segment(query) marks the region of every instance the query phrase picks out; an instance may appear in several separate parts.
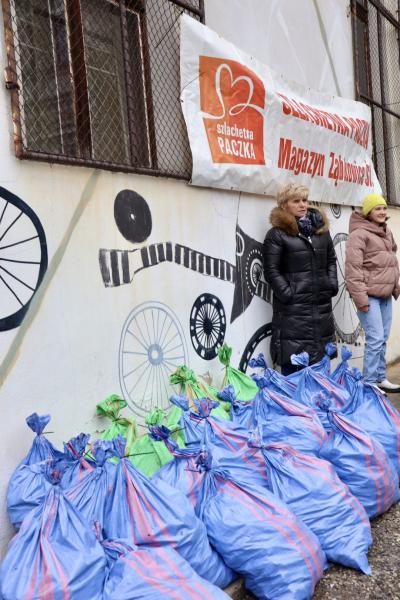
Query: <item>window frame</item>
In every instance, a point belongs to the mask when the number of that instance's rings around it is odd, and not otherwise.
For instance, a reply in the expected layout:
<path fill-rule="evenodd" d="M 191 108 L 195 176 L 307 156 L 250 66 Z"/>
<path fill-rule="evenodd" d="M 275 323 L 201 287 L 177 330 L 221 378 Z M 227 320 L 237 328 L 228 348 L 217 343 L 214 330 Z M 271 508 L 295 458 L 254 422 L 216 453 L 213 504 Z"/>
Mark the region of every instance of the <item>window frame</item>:
<path fill-rule="evenodd" d="M 374 116 L 374 107 L 382 111 L 382 130 L 386 192 L 388 204 L 398 206 L 393 200 L 392 179 L 389 151 L 394 149 L 390 146 L 388 127 L 385 116 L 386 114 L 398 119 L 400 125 L 400 113 L 391 109 L 386 102 L 385 75 L 385 67 L 383 59 L 382 19 L 387 19 L 392 26 L 397 30 L 397 47 L 399 66 L 400 70 L 400 0 L 397 3 L 397 18 L 384 6 L 380 0 L 351 0 L 351 11 L 355 93 L 355 98 L 369 105 L 371 109 L 372 123 L 373 160 L 377 173 L 378 173 L 376 152 L 376 126 Z M 379 82 L 380 100 L 375 98 L 372 88 L 372 76 L 370 48 L 369 4 L 377 10 L 377 39 L 379 70 Z M 366 65 L 367 93 L 360 90 L 359 67 L 359 48 L 357 42 L 357 20 L 361 21 L 364 25 L 367 38 L 365 42 L 364 57 Z"/>
<path fill-rule="evenodd" d="M 1 0 L 4 24 L 7 65 L 5 69 L 5 84 L 10 93 L 15 155 L 18 159 L 82 166 L 107 170 L 173 178 L 187 181 L 189 177 L 185 174 L 181 174 L 158 168 L 154 113 L 151 84 L 151 74 L 146 13 L 146 0 L 103 0 L 103 2 L 112 4 L 120 9 L 122 51 L 124 59 L 124 72 L 127 101 L 127 111 L 129 135 L 129 151 L 131 163 L 124 164 L 110 160 L 99 160 L 91 157 L 91 127 L 79 121 L 82 111 L 76 109 L 76 143 L 82 152 L 81 142 L 87 137 L 88 150 L 83 149 L 87 156 L 76 156 L 31 150 L 24 145 L 21 117 L 21 108 L 23 104 L 23 96 L 18 82 L 17 65 L 14 42 L 14 30 L 11 11 L 11 0 Z M 142 136 L 148 147 L 150 166 L 145 166 L 133 163 L 134 150 L 133 145 L 133 135 L 140 135 L 140 129 L 135 122 L 137 115 L 132 100 L 135 94 L 134 73 L 126 67 L 129 60 L 129 42 L 126 15 L 130 3 L 139 16 L 142 33 L 141 37 L 143 85 L 143 98 L 147 123 L 147 130 Z M 79 33 L 73 32 L 80 39 L 76 41 L 82 52 L 78 58 L 73 58 L 77 51 L 71 52 L 69 46 L 67 52 L 72 69 L 74 72 L 74 60 L 86 69 L 83 48 L 83 30 L 80 0 L 64 0 L 66 14 L 69 21 L 72 15 L 79 14 Z M 189 0 L 164 0 L 165 3 L 175 5 L 197 17 L 203 24 L 205 21 L 204 0 L 198 0 L 198 9 L 191 4 Z M 84 103 L 83 113 L 86 118 L 90 110 L 87 86 L 87 75 L 80 84 L 82 88 L 79 100 Z M 73 75 L 73 84 L 74 106 L 76 101 L 77 78 Z"/>

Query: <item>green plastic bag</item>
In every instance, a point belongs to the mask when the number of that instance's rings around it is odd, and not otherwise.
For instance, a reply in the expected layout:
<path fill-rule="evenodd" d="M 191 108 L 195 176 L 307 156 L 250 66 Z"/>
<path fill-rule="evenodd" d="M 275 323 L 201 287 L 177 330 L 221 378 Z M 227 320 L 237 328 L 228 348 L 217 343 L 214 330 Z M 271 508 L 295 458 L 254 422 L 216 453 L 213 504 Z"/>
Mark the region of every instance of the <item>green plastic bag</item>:
<path fill-rule="evenodd" d="M 235 368 L 230 366 L 230 362 L 232 354 L 232 348 L 225 344 L 218 349 L 218 356 L 220 361 L 225 367 L 225 373 L 223 383 L 223 388 L 229 384 L 233 385 L 235 391 L 236 399 L 240 401 L 252 401 L 258 393 L 258 388 L 253 379 L 241 371 Z"/>
<path fill-rule="evenodd" d="M 144 474 L 150 477 L 164 465 L 173 458 L 163 442 L 153 440 L 147 433 L 139 436 L 137 429 L 137 425 L 135 420 L 121 415 L 121 410 L 127 407 L 126 401 L 122 398 L 116 395 L 111 395 L 96 406 L 97 414 L 107 418 L 112 421 L 111 425 L 101 433 L 101 438 L 107 440 L 112 440 L 120 434 L 126 439 L 126 455 L 135 466 Z M 149 413 L 146 419 L 146 425 L 160 425 L 165 423 L 166 419 L 165 413 L 159 409 L 155 409 Z M 171 418 L 171 429 L 177 442 L 180 447 L 184 447 L 184 438 L 179 426 L 178 422 L 180 415 L 175 414 L 175 424 Z M 109 459 L 113 462 L 119 462 L 117 457 Z"/>
<path fill-rule="evenodd" d="M 174 404 L 168 414 L 166 421 L 166 427 L 170 430 L 171 436 L 177 443 L 180 448 L 184 448 L 186 446 L 182 428 L 180 424 L 180 418 L 182 414 L 182 410 Z"/>
<path fill-rule="evenodd" d="M 121 416 L 121 410 L 127 406 L 126 401 L 118 395 L 114 394 L 109 396 L 103 401 L 96 405 L 96 411 L 98 416 L 106 417 L 111 420 L 111 425 L 101 433 L 100 438 L 106 440 L 112 440 L 119 435 L 122 435 L 127 441 L 127 447 L 131 447 L 134 443 L 137 436 L 137 426 L 135 420 Z M 118 458 L 115 457 L 109 460 L 113 462 L 118 462 Z"/>
<path fill-rule="evenodd" d="M 188 398 L 190 407 L 194 410 L 196 410 L 192 400 L 206 397 L 213 400 L 217 400 L 220 404 L 216 408 L 212 410 L 211 414 L 225 420 L 230 420 L 229 410 L 230 412 L 230 403 L 222 402 L 218 399 L 218 390 L 204 382 L 199 382 L 196 377 L 193 371 L 186 366 L 183 365 L 170 375 L 170 383 L 173 385 L 178 385 L 180 393 Z M 182 412 L 178 407 L 178 411 Z"/>
<path fill-rule="evenodd" d="M 131 445 L 137 436 L 137 428 L 136 421 L 120 415 L 121 410 L 127 406 L 126 400 L 114 394 L 109 396 L 103 401 L 96 405 L 96 409 L 97 415 L 109 418 L 112 422 L 108 428 L 101 433 L 101 438 L 105 440 L 113 440 L 116 436 L 121 435 L 127 439 L 127 443 Z"/>
<path fill-rule="evenodd" d="M 144 474 L 151 477 L 164 465 L 173 460 L 173 457 L 166 447 L 164 441 L 155 441 L 148 434 L 144 434 L 135 440 L 134 444 L 128 448 L 128 455 L 132 463 Z M 150 412 L 145 421 L 148 426 L 153 425 L 162 425 L 165 421 L 165 413 L 161 410 L 157 408 Z"/>

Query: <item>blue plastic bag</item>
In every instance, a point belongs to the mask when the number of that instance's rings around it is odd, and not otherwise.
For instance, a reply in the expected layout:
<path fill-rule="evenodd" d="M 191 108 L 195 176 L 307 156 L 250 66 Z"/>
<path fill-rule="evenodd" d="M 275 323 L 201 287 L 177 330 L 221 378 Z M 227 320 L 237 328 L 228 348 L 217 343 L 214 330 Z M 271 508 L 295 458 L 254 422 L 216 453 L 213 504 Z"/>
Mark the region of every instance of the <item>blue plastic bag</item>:
<path fill-rule="evenodd" d="M 297 386 L 303 373 L 302 369 L 306 366 L 308 367 L 309 358 L 308 353 L 304 352 L 299 355 L 291 355 L 297 359 L 293 364 L 297 364 L 301 369 L 289 375 L 285 376 L 268 367 L 263 353 L 260 353 L 256 358 L 252 358 L 249 362 L 250 368 L 262 368 L 264 372 L 263 377 L 267 379 L 268 383 L 267 388 L 286 395 L 290 398 L 294 397 Z M 331 360 L 337 353 L 337 349 L 335 344 L 330 342 L 326 344 L 324 357 L 319 362 L 309 366 L 310 369 L 322 375 L 329 376 L 331 366 Z M 298 357 L 302 357 L 299 362 Z"/>
<path fill-rule="evenodd" d="M 82 478 L 93 470 L 95 466 L 92 460 L 85 456 L 87 446 L 91 435 L 82 433 L 65 443 L 64 444 L 64 453 L 66 462 L 66 466 L 61 483 L 62 489 L 67 489 L 74 483 L 81 480 Z"/>
<path fill-rule="evenodd" d="M 9 519 L 13 526 L 18 530 L 27 514 L 33 509 L 41 504 L 46 496 L 51 486 L 43 473 L 47 461 L 30 465 L 23 465 L 19 466 L 12 476 L 9 482 L 7 492 L 7 510 Z"/>
<path fill-rule="evenodd" d="M 245 428 L 249 426 L 252 414 L 253 401 L 242 401 L 237 399 L 234 387 L 231 383 L 218 393 L 219 399 L 230 404 L 230 414 L 232 422 L 240 425 Z"/>
<path fill-rule="evenodd" d="M 10 479 L 7 491 L 7 510 L 10 521 L 16 529 L 19 529 L 25 517 L 35 508 L 42 504 L 52 485 L 45 474 L 51 469 L 53 473 L 53 478 L 59 482 L 62 477 L 62 469 L 64 463 L 53 460 L 27 465 L 20 465 Z"/>
<path fill-rule="evenodd" d="M 341 361 L 333 372 L 331 376 L 334 381 L 345 388 L 351 395 L 353 391 L 356 381 L 353 374 L 359 371 L 349 367 L 348 361 L 352 357 L 352 353 L 345 345 L 341 349 Z M 361 373 L 360 375 L 357 379 L 361 378 Z"/>
<path fill-rule="evenodd" d="M 218 404 L 219 402 L 205 398 L 194 400 L 197 412 L 188 409 L 188 402 L 183 396 L 171 396 L 170 400 L 175 404 L 179 404 L 184 411 L 180 420 L 180 424 L 184 432 L 185 442 L 188 447 L 192 445 L 197 446 L 203 443 L 206 435 L 208 441 L 225 451 L 236 452 L 246 447 L 248 434 L 248 429 L 235 422 L 222 420 L 218 417 L 214 417 L 211 412 Z"/>
<path fill-rule="evenodd" d="M 329 430 L 329 421 L 326 416 L 326 412 L 319 409 L 320 402 L 329 399 L 334 409 L 339 410 L 343 408 L 349 401 L 350 395 L 345 388 L 339 385 L 330 377 L 319 373 L 311 367 L 308 367 L 308 354 L 304 352 L 298 355 L 292 355 L 292 360 L 293 364 L 302 364 L 304 367 L 301 372 L 295 395 L 295 400 L 314 409 L 317 413 L 323 426 Z"/>
<path fill-rule="evenodd" d="M 320 457 L 329 461 L 334 467 L 336 472 L 342 481 L 347 484 L 351 492 L 361 503 L 365 509 L 370 519 L 388 510 L 392 504 L 400 499 L 399 478 L 393 464 L 389 459 L 383 447 L 379 441 L 370 436 L 351 421 L 338 412 L 328 410 L 328 417 L 331 423 L 331 431 L 320 451 Z"/>
<path fill-rule="evenodd" d="M 104 587 L 103 600 L 178 600 L 203 600 L 207 599 L 224 600 L 230 598 L 223 591 L 198 575 L 185 559 L 184 559 L 171 547 L 164 546 L 160 547 L 133 546 L 128 540 L 105 540 L 102 544 L 110 563 L 110 569 Z"/>
<path fill-rule="evenodd" d="M 355 367 L 350 367 L 348 362 L 352 355 L 352 352 L 344 346 L 343 346 L 341 350 L 341 362 L 337 366 L 332 375 L 332 379 L 342 386 L 349 392 L 350 396 L 352 396 L 354 392 L 357 382 L 362 379 L 362 375 L 359 369 Z"/>
<path fill-rule="evenodd" d="M 400 414 L 387 397 L 387 396 L 372 386 L 360 379 L 356 384 L 350 401 L 341 411 L 343 415 L 347 417 L 370 435 L 381 443 L 393 464 L 400 475 Z"/>
<path fill-rule="evenodd" d="M 262 438 L 264 442 L 282 441 L 302 452 L 318 455 L 319 450 L 326 437 L 326 433 L 320 421 L 316 412 L 312 409 L 275 391 L 268 389 L 268 385 L 265 377 L 252 375 L 259 388 L 259 392 L 253 404 L 253 412 L 252 419 L 253 429 L 258 428 L 258 431 L 262 431 Z"/>
<path fill-rule="evenodd" d="M 204 399 L 194 400 L 199 412 L 187 411 L 183 413 L 180 423 L 184 430 L 185 438 L 189 441 L 188 446 L 197 448 L 205 444 L 211 446 L 214 457 L 218 460 L 224 456 L 224 465 L 227 465 L 228 457 L 232 459 L 230 463 L 233 469 L 241 468 L 245 470 L 248 477 L 252 477 L 250 469 L 254 471 L 254 478 L 265 477 L 265 470 L 263 460 L 260 454 L 253 449 L 249 449 L 248 444 L 249 430 L 238 423 L 222 420 L 210 414 L 215 401 Z M 182 402 L 182 397 L 174 397 L 175 401 L 179 398 Z"/>
<path fill-rule="evenodd" d="M 326 558 L 315 535 L 277 498 L 265 489 L 236 482 L 233 477 L 217 465 L 213 466 L 209 452 L 202 452 L 199 456 L 198 467 L 203 475 L 198 495 L 197 512 L 205 523 L 210 541 L 223 557 L 228 565 L 244 577 L 246 586 L 259 600 L 303 600 L 311 597 L 316 584 L 320 578 L 326 565 Z"/>
<path fill-rule="evenodd" d="M 7 490 L 7 510 L 10 521 L 17 530 L 28 512 L 42 503 L 50 488 L 50 485 L 44 473 L 51 467 L 53 471 L 57 470 L 59 480 L 66 467 L 65 455 L 54 448 L 42 433 L 50 420 L 50 415 L 39 416 L 36 412 L 25 419 L 28 425 L 36 434 L 31 447 L 28 453 L 15 470 L 10 479 Z"/>
<path fill-rule="evenodd" d="M 194 510 L 196 508 L 202 476 L 197 467 L 197 458 L 202 449 L 194 447 L 182 449 L 176 448 L 176 452 L 171 451 L 175 459 L 162 467 L 152 478 L 152 482 L 157 486 L 160 481 L 164 482 L 173 488 L 178 490 L 184 494 L 191 504 Z"/>
<path fill-rule="evenodd" d="M 224 488 L 232 484 L 239 496 L 226 511 L 231 510 L 235 513 L 235 519 L 231 522 L 227 517 L 228 512 L 220 512 L 211 523 L 211 530 L 219 539 L 212 544 L 216 544 L 228 563 L 232 565 L 246 578 L 246 585 L 260 598 L 269 598 L 267 591 L 270 587 L 279 591 L 278 598 L 290 598 L 292 592 L 296 594 L 298 590 L 292 585 L 297 576 L 304 577 L 310 583 L 309 578 L 315 576 L 315 561 L 320 561 L 321 573 L 324 565 L 324 557 L 315 538 L 302 524 L 299 530 L 297 521 L 290 512 L 290 517 L 281 510 L 283 505 L 264 488 L 244 480 L 237 481 L 237 471 L 228 472 L 225 468 L 225 459 L 232 460 L 230 456 L 219 459 L 216 468 L 211 467 L 210 451 L 204 449 L 177 449 L 175 461 L 163 467 L 156 475 L 155 479 L 165 479 L 183 491 L 195 507 L 199 514 L 210 504 L 215 503 L 214 495 L 219 493 L 219 484 Z M 285 559 L 278 553 L 275 561 L 282 560 L 282 566 L 273 560 L 274 553 L 269 545 L 280 544 L 279 535 L 283 537 L 283 554 L 288 544 L 288 567 Z M 311 573 L 302 565 L 299 573 L 292 569 L 296 563 L 303 561 L 311 567 Z M 305 554 L 296 558 L 296 552 L 303 543 L 306 548 Z M 222 477 L 222 482 L 215 484 L 213 477 L 214 472 Z M 260 497 L 261 506 L 254 502 L 254 494 Z M 289 580 L 282 583 L 286 576 L 286 567 L 290 572 Z M 254 537 L 254 531 L 260 527 L 259 535 Z M 308 550 L 314 555 L 314 560 L 308 556 Z M 241 501 L 244 505 L 243 512 L 240 512 Z M 221 526 L 221 531 L 218 536 L 218 522 Z M 236 519 L 242 513 L 242 522 Z M 208 471 L 212 471 L 211 480 Z M 258 521 L 265 521 L 261 526 Z"/>
<path fill-rule="evenodd" d="M 314 371 L 322 375 L 329 376 L 331 369 L 331 359 L 337 355 L 337 348 L 335 344 L 329 341 L 325 346 L 325 352 L 323 358 L 318 362 L 309 366 Z M 302 369 L 301 369 L 286 376 L 287 380 L 297 386 L 302 374 Z M 301 354 L 307 354 L 306 352 Z"/>
<path fill-rule="evenodd" d="M 101 600 L 105 574 L 106 564 L 104 553 L 93 532 L 87 528 L 79 513 L 64 496 L 59 486 L 52 484 L 42 504 L 35 508 L 25 517 L 19 532 L 11 541 L 0 571 L 0 597 L 4 600 L 54 600 L 76 599 Z"/>
<path fill-rule="evenodd" d="M 104 524 L 106 507 L 112 491 L 116 474 L 116 465 L 107 460 L 115 455 L 114 442 L 109 440 L 96 440 L 91 446 L 91 450 L 95 461 L 95 467 L 82 478 L 76 481 L 69 488 L 65 490 L 65 495 L 68 499 L 79 511 L 88 526 L 92 527 L 94 522 L 98 522 L 102 525 Z"/>
<path fill-rule="evenodd" d="M 289 378 L 268 367 L 263 353 L 260 353 L 256 358 L 252 358 L 249 362 L 249 366 L 252 368 L 259 368 L 263 370 L 263 376 L 266 380 L 268 389 L 284 395 L 290 398 L 294 398 L 297 385 L 297 381 L 292 382 Z"/>
<path fill-rule="evenodd" d="M 183 410 L 179 423 L 182 429 L 186 446 L 194 445 L 196 446 L 200 443 L 204 436 L 204 429 L 210 430 L 212 436 L 212 431 L 210 423 L 216 421 L 225 423 L 226 421 L 210 415 L 212 411 L 219 406 L 219 402 L 208 398 L 196 399 L 193 403 L 198 412 L 189 409 L 189 401 L 185 396 L 173 395 L 170 398 L 171 403 Z"/>
<path fill-rule="evenodd" d="M 31 448 L 26 456 L 20 464 L 24 464 L 28 465 L 56 458 L 64 458 L 63 453 L 57 450 L 43 434 L 45 428 L 51 419 L 50 415 L 45 415 L 39 416 L 36 412 L 26 418 L 26 423 L 31 430 L 37 434 L 33 441 Z"/>
<path fill-rule="evenodd" d="M 217 448 L 206 442 L 202 446 L 180 449 L 174 441 L 165 433 L 169 430 L 161 431 L 157 428 L 153 428 L 152 434 L 157 439 L 163 439 L 167 447 L 175 459 L 161 469 L 152 479 L 157 484 L 158 478 L 184 493 L 195 509 L 197 502 L 197 495 L 199 491 L 202 477 L 198 467 L 199 459 L 207 445 L 212 451 L 217 450 L 218 458 L 218 464 L 227 472 L 233 476 L 236 481 L 258 486 L 265 486 L 267 477 L 264 459 L 261 452 L 256 448 L 250 448 L 247 444 L 245 449 L 234 454 L 227 452 L 219 452 Z"/>
<path fill-rule="evenodd" d="M 104 526 L 105 537 L 110 539 L 127 538 L 134 545 L 143 545 L 172 546 L 184 558 L 188 561 L 198 574 L 220 587 L 225 587 L 233 580 L 234 574 L 227 567 L 220 556 L 211 548 L 204 525 L 196 516 L 192 507 L 183 494 L 162 481 L 158 481 L 156 485 L 136 469 L 128 459 L 124 458 L 125 448 L 125 440 L 119 436 L 114 441 L 117 454 L 121 459 L 117 466 L 115 482 L 107 508 Z"/>
<path fill-rule="evenodd" d="M 337 348 L 336 344 L 332 342 L 328 342 L 325 346 L 324 351 L 324 355 L 322 359 L 318 362 L 311 365 L 311 368 L 320 373 L 329 376 L 331 373 L 331 360 L 337 357 Z"/>
<path fill-rule="evenodd" d="M 349 491 L 346 485 L 341 482 L 330 463 L 311 455 L 305 455 L 283 444 L 271 444 L 265 445 L 252 439 L 250 443 L 259 445 L 263 452 L 267 468 L 269 490 L 286 503 L 290 510 L 310 528 L 318 538 L 328 560 L 358 569 L 367 574 L 371 572 L 367 557 L 368 548 L 372 541 L 368 516 L 360 503 Z"/>

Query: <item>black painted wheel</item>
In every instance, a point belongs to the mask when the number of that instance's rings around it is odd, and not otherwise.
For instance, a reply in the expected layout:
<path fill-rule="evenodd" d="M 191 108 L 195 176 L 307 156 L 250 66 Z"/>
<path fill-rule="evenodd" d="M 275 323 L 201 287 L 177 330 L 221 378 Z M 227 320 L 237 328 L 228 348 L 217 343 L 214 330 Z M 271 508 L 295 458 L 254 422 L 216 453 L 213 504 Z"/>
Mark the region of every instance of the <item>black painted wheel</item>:
<path fill-rule="evenodd" d="M 192 344 L 197 354 L 205 360 L 211 360 L 216 357 L 218 347 L 222 345 L 224 341 L 226 329 L 226 320 L 225 311 L 221 301 L 216 296 L 206 293 L 199 296 L 193 304 L 190 315 L 190 332 Z"/>
<path fill-rule="evenodd" d="M 133 243 L 140 243 L 146 240 L 151 233 L 152 227 L 152 220 L 150 208 L 144 198 L 137 193 L 131 190 L 123 190 L 116 195 L 114 206 L 114 216 L 117 227 L 124 238 Z"/>
<path fill-rule="evenodd" d="M 361 331 L 361 325 L 359 321 L 356 308 L 353 301 L 348 292 L 345 280 L 344 270 L 345 258 L 345 245 L 348 238 L 348 233 L 339 233 L 334 236 L 333 242 L 337 256 L 338 276 L 338 280 L 339 288 L 338 293 L 333 300 L 333 312 L 335 328 L 340 341 L 347 344 L 356 344 Z"/>
<path fill-rule="evenodd" d="M 39 219 L 34 211 L 21 199 L 4 188 L 0 187 L 0 331 L 10 330 L 19 326 L 28 310 L 29 305 L 45 274 L 48 263 L 47 244 L 44 230 Z"/>
<path fill-rule="evenodd" d="M 268 323 L 261 326 L 253 335 L 248 342 L 244 350 L 239 364 L 239 368 L 242 372 L 246 372 L 250 359 L 257 353 L 263 350 L 265 355 L 265 348 L 261 348 L 260 346 L 265 339 L 269 338 L 272 334 L 272 323 Z"/>
<path fill-rule="evenodd" d="M 263 269 L 263 259 L 262 255 L 261 250 L 257 248 L 253 248 L 249 253 L 246 259 L 245 271 L 245 275 L 246 285 L 250 293 L 254 296 L 257 286 L 258 282 L 261 276 Z"/>
<path fill-rule="evenodd" d="M 338 219 L 341 217 L 341 206 L 337 204 L 331 204 L 330 206 L 333 216 Z"/>

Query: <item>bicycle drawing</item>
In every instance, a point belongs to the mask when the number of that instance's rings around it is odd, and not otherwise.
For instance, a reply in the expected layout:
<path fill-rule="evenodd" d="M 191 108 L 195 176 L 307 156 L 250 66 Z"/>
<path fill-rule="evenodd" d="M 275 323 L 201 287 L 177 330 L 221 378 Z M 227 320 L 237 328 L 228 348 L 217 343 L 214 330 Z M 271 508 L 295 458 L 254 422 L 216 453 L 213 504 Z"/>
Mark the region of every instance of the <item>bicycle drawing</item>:
<path fill-rule="evenodd" d="M 337 258 L 337 266 L 339 291 L 333 302 L 333 312 L 336 332 L 338 337 L 341 342 L 352 345 L 357 343 L 362 328 L 357 315 L 357 311 L 353 301 L 348 292 L 345 280 L 344 266 L 345 262 L 345 245 L 348 238 L 348 233 L 337 233 L 333 239 L 333 243 Z"/>
<path fill-rule="evenodd" d="M 169 409 L 168 399 L 171 393 L 169 378 L 179 365 L 187 363 L 188 355 L 185 338 L 182 327 L 175 313 L 166 305 L 160 302 L 145 302 L 135 307 L 128 316 L 123 327 L 120 343 L 118 360 L 120 385 L 124 397 L 137 414 L 144 416 L 150 408 L 157 407 L 164 409 Z"/>
<path fill-rule="evenodd" d="M 0 331 L 6 331 L 18 327 L 22 321 L 29 307 L 31 301 L 43 278 L 47 268 L 48 260 L 46 239 L 44 230 L 39 219 L 33 210 L 20 198 L 1 186 L 0 188 Z"/>
<path fill-rule="evenodd" d="M 246 311 L 255 296 L 268 303 L 272 300 L 271 289 L 263 278 L 262 259 L 262 244 L 248 235 L 237 224 L 235 233 L 236 239 L 235 264 L 173 241 L 163 241 L 132 249 L 99 249 L 100 272 L 105 287 L 111 288 L 132 284 L 141 271 L 169 262 L 207 277 L 217 278 L 234 286 L 230 323 L 232 323 Z M 119 378 L 125 399 L 139 414 L 153 405 L 168 409 L 168 377 L 179 365 L 188 361 L 188 355 L 183 328 L 176 314 L 165 304 L 153 301 L 144 303 L 134 308 L 126 320 L 121 337 L 119 356 Z M 216 358 L 218 347 L 223 344 L 227 327 L 227 321 L 224 306 L 217 296 L 204 292 L 193 301 L 189 319 L 189 335 L 195 352 L 205 361 Z M 126 240 L 143 240 L 143 227 L 150 235 L 151 227 L 151 213 L 145 200 L 137 194 L 126 190 L 123 196 L 118 195 L 118 217 L 115 222 Z M 346 290 L 341 263 L 339 263 L 340 283 L 339 295 L 334 302 L 335 325 L 340 339 L 353 344 L 360 332 L 359 324 L 352 312 L 353 306 Z M 272 333 L 271 323 L 265 323 L 254 332 L 243 350 L 238 367 L 245 372 L 250 359 Z M 338 251 L 343 255 L 342 243 L 346 234 L 338 234 L 333 238 Z"/>

